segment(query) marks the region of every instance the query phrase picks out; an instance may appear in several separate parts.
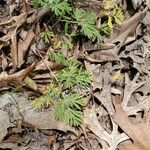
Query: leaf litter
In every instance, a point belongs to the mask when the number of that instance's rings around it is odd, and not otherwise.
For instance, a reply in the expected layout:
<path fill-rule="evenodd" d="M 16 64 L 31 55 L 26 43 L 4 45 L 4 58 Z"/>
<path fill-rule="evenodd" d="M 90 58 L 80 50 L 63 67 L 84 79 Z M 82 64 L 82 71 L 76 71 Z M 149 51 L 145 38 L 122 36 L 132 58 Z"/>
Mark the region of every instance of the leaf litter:
<path fill-rule="evenodd" d="M 120 150 L 148 150 L 150 146 L 149 122 L 150 112 L 150 88 L 149 84 L 150 80 L 150 41 L 149 2 L 131 0 L 132 2 L 119 0 L 117 3 L 125 12 L 125 19 L 122 23 L 118 20 L 119 24 L 115 25 L 109 35 L 104 36 L 103 42 L 97 43 L 90 41 L 83 37 L 76 41 L 70 40 L 72 37 L 62 35 L 56 36 L 53 31 L 62 25 L 58 22 L 63 18 L 56 19 L 56 16 L 51 16 L 52 12 L 47 8 L 33 8 L 29 0 L 23 1 L 8 1 L 2 0 L 0 3 L 0 87 L 1 94 L 0 99 L 0 148 L 3 149 L 65 149 L 73 149 L 114 150 L 118 148 Z M 74 111 L 78 112 L 79 122 L 82 110 L 83 114 L 82 123 L 77 127 L 73 127 L 55 119 L 55 106 L 60 111 L 59 105 L 53 102 L 50 107 L 46 105 L 38 110 L 33 107 L 33 102 L 36 98 L 45 94 L 49 87 L 49 83 L 57 84 L 62 92 L 53 96 L 61 95 L 61 100 L 59 104 L 63 103 L 68 112 L 70 108 Z M 94 2 L 87 0 L 85 3 L 75 2 L 73 6 L 86 10 L 96 12 L 103 7 L 103 3 L 99 1 Z M 91 84 L 81 88 L 79 85 L 73 84 L 73 87 L 70 85 L 75 77 L 79 80 L 78 73 L 89 81 L 88 77 L 83 74 L 83 67 L 91 76 Z M 79 73 L 75 72 L 77 75 L 72 74 L 71 79 L 65 75 L 68 65 L 71 73 L 72 66 L 67 64 L 73 62 L 79 67 L 81 67 Z M 81 99 L 75 99 L 75 93 L 81 94 L 85 98 L 84 109 L 80 110 Z M 54 51 L 61 52 L 65 57 L 60 60 L 55 56 L 57 62 L 50 56 Z M 109 15 L 109 3 L 105 3 L 105 12 L 108 16 L 108 25 L 112 28 L 111 19 Z M 81 30 L 90 38 L 89 34 L 83 27 L 83 20 L 79 16 L 78 20 L 81 25 Z M 96 34 L 97 30 L 91 26 L 91 30 L 95 30 L 92 36 Z M 81 15 L 85 16 L 85 11 L 78 11 Z M 65 101 L 69 101 L 71 105 L 66 107 Z M 76 26 L 69 26 L 77 32 Z M 69 114 L 66 114 L 68 118 L 63 117 L 68 123 Z M 100 11 L 99 15 L 103 17 L 104 14 Z M 77 101 L 75 106 L 71 100 Z M 75 60 L 79 60 L 79 64 L 77 65 Z M 65 30 L 69 29 L 66 23 Z M 43 37 L 47 38 L 45 44 Z M 52 92 L 58 88 L 53 87 Z M 51 34 L 45 35 L 45 31 Z M 67 82 L 63 81 L 65 76 Z M 63 82 L 58 83 L 58 79 Z M 85 81 L 80 78 L 80 82 Z M 51 19 L 46 22 L 47 18 Z M 132 8 L 128 7 L 132 4 Z M 117 8 L 114 12 L 118 12 Z M 61 101 L 65 98 L 64 102 Z"/>

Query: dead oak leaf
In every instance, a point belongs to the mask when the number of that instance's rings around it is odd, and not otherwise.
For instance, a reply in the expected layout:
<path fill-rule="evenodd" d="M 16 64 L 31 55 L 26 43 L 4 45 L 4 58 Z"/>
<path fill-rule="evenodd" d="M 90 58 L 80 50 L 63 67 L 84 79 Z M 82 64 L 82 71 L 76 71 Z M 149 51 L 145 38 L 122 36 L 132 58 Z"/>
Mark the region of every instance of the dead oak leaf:
<path fill-rule="evenodd" d="M 25 69 L 22 70 L 16 73 L 9 75 L 6 73 L 5 74 L 3 73 L 0 74 L 0 87 L 5 87 L 9 85 L 16 84 L 20 83 L 21 82 L 28 76 L 30 72 L 34 70 L 35 66 L 35 63 L 32 64 Z"/>
<path fill-rule="evenodd" d="M 112 150 L 116 149 L 117 145 L 122 142 L 128 140 L 129 138 L 125 133 L 121 133 L 119 134 L 118 130 L 118 126 L 112 119 L 112 124 L 113 128 L 111 133 L 109 133 L 103 128 L 98 120 L 97 115 L 96 117 L 96 112 L 93 107 L 92 109 L 88 109 L 88 107 L 84 112 L 84 123 L 86 127 L 87 125 L 87 128 L 93 132 L 97 137 L 107 142 L 108 143 L 108 147 L 107 150 Z"/>
<path fill-rule="evenodd" d="M 150 132 L 149 119 L 149 115 L 146 119 L 146 122 L 138 123 L 132 123 L 127 114 L 123 109 L 120 104 L 115 104 L 115 108 L 116 112 L 114 116 L 114 120 L 120 127 L 134 142 L 134 143 L 138 143 L 143 149 L 140 150 L 148 150 L 150 146 L 150 142 L 149 144 L 150 138 Z"/>
<path fill-rule="evenodd" d="M 96 63 L 106 62 L 111 61 L 120 61 L 118 56 L 117 53 L 117 47 L 113 48 L 115 49 L 112 49 L 105 51 L 106 50 L 94 52 L 91 54 L 84 54 L 81 52 L 79 52 L 78 57 L 79 59 L 83 59 L 89 62 Z"/>
<path fill-rule="evenodd" d="M 28 48 L 30 44 L 34 37 L 34 32 L 30 30 L 29 30 L 26 36 L 25 40 L 18 43 L 18 58 L 17 56 L 18 60 L 18 67 L 19 67 L 23 64 L 25 60 L 24 60 L 27 53 Z"/>

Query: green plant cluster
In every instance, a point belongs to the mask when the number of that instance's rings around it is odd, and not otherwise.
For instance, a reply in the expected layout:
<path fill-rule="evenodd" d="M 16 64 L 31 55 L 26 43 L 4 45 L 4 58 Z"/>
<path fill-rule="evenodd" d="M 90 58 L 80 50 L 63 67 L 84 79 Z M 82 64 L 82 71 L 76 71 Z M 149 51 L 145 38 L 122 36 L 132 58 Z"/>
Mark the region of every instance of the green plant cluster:
<path fill-rule="evenodd" d="M 72 3 L 72 0 L 32 0 L 33 5 L 37 7 L 46 7 L 50 8 L 59 19 L 61 22 L 61 24 L 64 24 L 64 33 L 67 34 L 75 36 L 79 35 L 83 35 L 89 38 L 90 40 L 99 42 L 102 41 L 104 35 L 109 34 L 115 24 L 117 24 L 121 25 L 124 19 L 124 15 L 122 9 L 116 4 L 116 0 L 104 0 L 103 7 L 103 12 L 100 12 L 104 15 L 100 16 L 93 11 L 86 11 L 85 9 L 81 8 L 75 8 L 73 4 L 73 2 L 77 1 L 78 0 L 74 0 Z M 97 25 L 98 19 L 99 17 L 103 17 L 104 19 L 104 16 L 108 18 L 102 24 L 101 22 L 99 26 Z M 71 27 L 72 27 L 72 29 L 68 28 Z"/>
<path fill-rule="evenodd" d="M 76 61 L 71 60 L 67 60 L 64 56 L 64 55 L 58 52 L 55 52 L 51 54 L 51 58 L 59 64 L 63 66 L 64 68 L 57 72 L 55 78 L 49 85 L 47 89 L 43 95 L 33 101 L 33 106 L 38 109 L 44 107 L 48 107 L 53 105 L 55 109 L 55 117 L 56 119 L 72 126 L 79 126 L 82 122 L 83 118 L 83 114 L 82 112 L 83 108 L 85 105 L 85 98 L 83 94 L 77 94 L 76 90 L 75 89 L 84 87 L 89 86 L 91 82 L 91 78 L 89 74 L 86 70 L 85 71 L 81 65 Z"/>

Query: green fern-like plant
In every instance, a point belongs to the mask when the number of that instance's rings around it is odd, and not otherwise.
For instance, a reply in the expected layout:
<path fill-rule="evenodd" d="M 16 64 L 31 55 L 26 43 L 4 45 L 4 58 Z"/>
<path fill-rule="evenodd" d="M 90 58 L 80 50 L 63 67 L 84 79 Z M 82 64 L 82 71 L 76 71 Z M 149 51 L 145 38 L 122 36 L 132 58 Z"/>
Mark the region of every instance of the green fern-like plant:
<path fill-rule="evenodd" d="M 55 109 L 55 115 L 57 120 L 62 121 L 67 124 L 69 124 L 73 126 L 77 126 L 81 124 L 83 119 L 83 115 L 81 111 L 85 105 L 85 102 L 83 96 L 78 94 L 72 93 L 70 93 L 62 99 L 58 100 L 58 102 Z"/>
<path fill-rule="evenodd" d="M 54 33 L 52 32 L 51 32 L 47 31 L 49 32 L 44 32 L 40 33 L 40 37 L 43 39 L 46 44 L 48 44 L 50 42 L 50 38 L 53 37 L 54 37 Z"/>
<path fill-rule="evenodd" d="M 87 86 L 90 84 L 91 80 L 90 76 L 87 71 L 85 71 L 81 65 L 76 61 L 71 60 L 67 60 L 65 56 L 62 53 L 58 52 L 53 52 L 51 55 L 51 59 L 65 67 L 56 73 L 56 77 L 57 81 L 53 80 L 49 85 L 47 89 L 42 96 L 34 100 L 32 104 L 34 108 L 38 109 L 44 107 L 52 106 L 52 104 L 55 108 L 55 118 L 59 121 L 61 121 L 72 126 L 78 126 L 82 123 L 83 117 L 83 115 L 82 110 L 85 105 L 85 100 L 84 95 L 75 93 L 73 92 L 75 86 L 79 88 Z"/>
<path fill-rule="evenodd" d="M 98 16 L 93 12 L 89 12 L 81 8 L 76 8 L 72 5 L 72 1 L 70 0 L 32 0 L 32 4 L 37 7 L 47 7 L 51 9 L 58 18 L 59 16 L 59 20 L 63 22 L 65 27 L 65 35 L 67 31 L 68 32 L 71 33 L 73 32 L 68 30 L 69 25 L 77 25 L 77 29 L 75 35 L 79 35 L 81 34 L 87 37 L 91 40 L 100 42 L 103 38 L 102 37 L 104 36 L 105 32 L 109 33 L 112 29 L 115 23 L 121 25 L 124 19 L 124 15 L 122 9 L 117 5 L 117 1 L 115 0 L 104 0 L 103 5 L 104 9 L 102 13 L 109 18 L 108 19 L 107 24 L 107 28 L 105 28 L 105 31 L 101 36 L 101 31 L 102 27 L 106 24 L 106 22 L 102 23 L 100 29 L 97 26 L 97 18 L 100 16 Z"/>
<path fill-rule="evenodd" d="M 114 24 L 122 25 L 121 24 L 123 23 L 124 19 L 124 14 L 122 9 L 117 5 L 117 1 L 115 0 L 105 0 L 104 3 L 104 12 L 107 17 L 108 17 L 108 21 L 107 24 L 109 28 L 110 32 L 113 28 Z"/>
<path fill-rule="evenodd" d="M 80 8 L 81 9 L 77 9 L 72 6 L 71 5 L 71 1 L 69 0 L 32 0 L 32 4 L 37 7 L 47 7 L 51 9 L 54 13 L 56 16 L 60 17 L 62 21 L 66 24 L 70 23 L 71 24 L 77 24 L 80 28 L 80 30 L 79 35 L 81 32 L 81 34 L 86 36 L 93 41 L 98 40 L 96 41 L 101 41 L 102 39 L 101 35 L 100 35 L 99 31 L 96 27 L 96 23 L 97 17 L 95 13 L 93 12 L 88 12 Z"/>
<path fill-rule="evenodd" d="M 83 70 L 83 68 L 78 66 L 80 65 L 75 61 L 71 61 L 67 67 L 63 69 L 59 72 L 58 73 L 56 76 L 59 81 L 63 84 L 65 88 L 71 88 L 77 85 L 81 86 L 85 86 L 89 84 L 91 80 L 90 81 L 90 76 L 87 71 Z"/>
<path fill-rule="evenodd" d="M 53 102 L 60 98 L 61 92 L 62 92 L 61 88 L 59 88 L 57 84 L 53 82 L 51 83 L 50 83 L 46 90 L 41 97 L 35 99 L 32 103 L 32 104 L 35 109 L 39 109 L 43 107 L 48 107 L 48 106 L 53 104 Z"/>
<path fill-rule="evenodd" d="M 112 17 L 114 20 L 116 24 L 121 25 L 123 23 L 124 19 L 124 15 L 122 9 L 120 7 L 116 6 L 112 11 Z"/>
<path fill-rule="evenodd" d="M 62 65 L 67 66 L 69 65 L 69 61 L 64 57 L 65 56 L 61 54 L 63 53 L 58 52 L 54 52 L 52 53 L 51 54 L 51 58 L 58 63 Z"/>
<path fill-rule="evenodd" d="M 102 39 L 102 38 L 97 28 L 96 27 L 96 23 L 97 17 L 95 13 L 93 12 L 86 12 L 85 10 L 81 9 L 75 9 L 74 13 L 74 17 L 76 20 L 79 26 L 81 26 L 81 31 L 80 29 L 81 33 L 82 33 L 86 36 L 93 41 L 95 41 L 97 39 L 99 41 L 103 40 Z"/>
<path fill-rule="evenodd" d="M 53 12 L 54 10 L 54 12 L 58 17 L 59 15 L 63 17 L 65 15 L 66 15 L 67 12 L 69 14 L 71 12 L 72 8 L 71 9 L 69 2 L 68 4 L 68 0 L 53 0 L 50 6 L 52 10 Z"/>
<path fill-rule="evenodd" d="M 80 64 L 76 61 L 71 60 L 69 61 L 60 53 L 56 52 L 58 53 L 53 53 L 52 56 L 53 59 L 60 64 L 65 65 L 63 66 L 67 66 L 65 68 L 60 71 L 56 74 L 56 78 L 60 81 L 59 82 L 63 84 L 65 88 L 71 88 L 75 86 L 86 86 L 91 82 L 91 78 L 89 74 L 86 70 L 85 71 L 81 65 L 80 67 Z"/>

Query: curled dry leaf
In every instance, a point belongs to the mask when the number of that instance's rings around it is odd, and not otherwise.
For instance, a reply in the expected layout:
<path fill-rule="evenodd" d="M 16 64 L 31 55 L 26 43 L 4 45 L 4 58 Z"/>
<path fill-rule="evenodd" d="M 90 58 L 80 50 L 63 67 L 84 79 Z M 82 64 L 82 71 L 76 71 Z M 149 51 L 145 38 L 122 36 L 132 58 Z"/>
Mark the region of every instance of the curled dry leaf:
<path fill-rule="evenodd" d="M 83 59 L 89 62 L 96 63 L 106 62 L 111 61 L 120 61 L 118 56 L 116 52 L 116 48 L 118 47 L 113 48 L 115 49 L 110 49 L 106 51 L 105 50 L 98 52 L 93 52 L 92 54 L 88 55 L 89 54 L 84 54 L 81 52 L 79 52 L 78 57 L 79 59 Z"/>
<path fill-rule="evenodd" d="M 58 69 L 58 68 L 60 65 L 54 62 L 48 60 L 48 58 L 44 58 L 46 59 L 40 61 L 36 64 L 35 71 L 42 70 L 48 70 L 48 68 L 53 69 L 51 70 L 57 69 Z"/>
<path fill-rule="evenodd" d="M 138 72 L 132 81 L 130 81 L 130 80 L 127 74 L 126 73 L 125 79 L 125 83 L 126 83 L 124 91 L 124 95 L 123 99 L 122 106 L 125 111 L 128 111 L 129 107 L 128 109 L 128 103 L 130 99 L 133 92 L 134 92 L 139 88 L 145 84 L 145 81 L 144 81 L 137 83 L 137 80 L 139 76 L 139 74 Z"/>
<path fill-rule="evenodd" d="M 0 74 L 0 87 L 5 87 L 9 85 L 16 84 L 20 83 L 21 82 L 29 75 L 31 71 L 33 71 L 35 67 L 35 63 L 33 63 L 33 64 L 27 67 L 27 68 L 20 71 L 16 73 L 9 75 L 6 73 L 4 75 L 4 72 Z"/>
<path fill-rule="evenodd" d="M 115 46 L 115 44 L 108 44 L 110 43 L 102 44 L 94 44 L 90 42 L 86 42 L 84 43 L 83 44 L 83 49 L 88 52 L 90 51 L 90 52 L 94 51 L 105 50 L 109 50 L 114 48 Z"/>
<path fill-rule="evenodd" d="M 29 30 L 26 36 L 25 40 L 18 43 L 18 67 L 19 67 L 23 64 L 25 60 L 25 55 L 27 59 L 27 54 L 26 56 L 28 48 L 31 42 L 34 37 L 34 32 L 30 30 L 30 32 Z"/>
<path fill-rule="evenodd" d="M 140 150 L 148 150 L 150 146 L 150 142 L 149 144 L 150 138 L 150 128 L 149 123 L 150 115 L 149 111 L 146 117 L 146 121 L 141 123 L 140 122 L 138 123 L 132 123 L 127 114 L 123 109 L 120 104 L 115 104 L 116 113 L 114 117 L 114 120 L 128 136 L 133 140 L 135 144 L 139 144 Z"/>
<path fill-rule="evenodd" d="M 27 76 L 23 81 L 27 87 L 28 87 L 34 90 L 35 91 L 39 90 L 38 89 L 37 85 L 31 78 Z"/>
<path fill-rule="evenodd" d="M 37 11 L 30 12 L 34 14 L 30 15 L 32 16 L 27 19 L 27 23 L 32 23 L 36 21 L 42 17 L 49 12 L 50 12 L 50 9 L 48 8 L 42 8 L 41 10 Z"/>
<path fill-rule="evenodd" d="M 9 25 L 11 23 L 13 24 L 9 27 L 10 29 L 8 33 L 9 34 L 7 34 L 0 38 L 0 41 L 5 42 L 5 43 L 9 41 L 10 39 L 11 41 L 11 55 L 13 62 L 13 67 L 16 68 L 18 64 L 18 53 L 17 38 L 17 31 L 20 26 L 26 21 L 27 15 L 26 13 L 23 13 L 18 16 L 13 16 L 10 20 L 6 20 L 6 21 L 0 23 L 0 26 L 5 25 Z"/>
<path fill-rule="evenodd" d="M 148 95 L 150 92 L 150 77 L 146 77 L 146 81 L 144 85 L 138 89 L 136 90 L 141 92 L 145 95 Z"/>
<path fill-rule="evenodd" d="M 43 86 L 42 84 L 38 85 L 37 82 L 34 81 L 34 80 L 27 76 L 23 81 L 24 84 L 25 82 L 25 86 L 37 92 L 42 93 L 47 89 L 47 84 L 44 82 Z M 43 76 L 43 75 L 42 74 L 42 76 Z M 49 74 L 49 76 L 50 76 L 50 75 Z M 49 82 L 48 81 L 48 83 L 49 83 Z"/>

